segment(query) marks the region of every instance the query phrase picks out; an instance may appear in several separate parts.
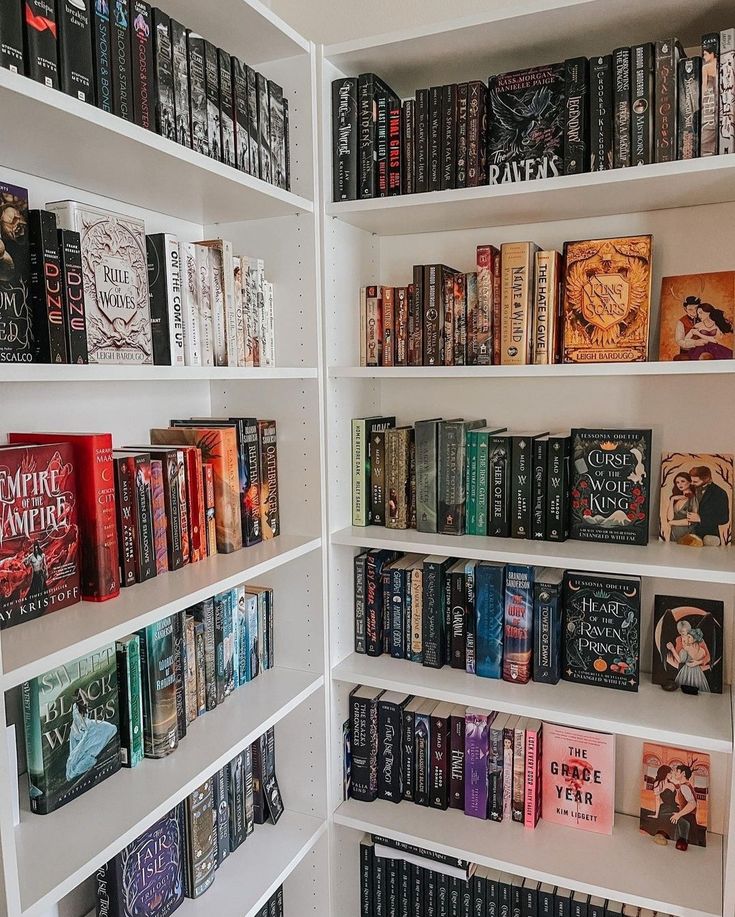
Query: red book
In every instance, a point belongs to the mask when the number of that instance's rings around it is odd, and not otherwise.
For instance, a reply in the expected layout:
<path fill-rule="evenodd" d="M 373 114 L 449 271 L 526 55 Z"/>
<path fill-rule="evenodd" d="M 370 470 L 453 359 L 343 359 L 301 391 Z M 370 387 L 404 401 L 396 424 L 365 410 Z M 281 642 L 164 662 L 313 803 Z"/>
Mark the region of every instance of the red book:
<path fill-rule="evenodd" d="M 525 760 L 524 825 L 528 828 L 535 828 L 541 815 L 542 741 L 542 723 L 535 719 L 529 719 L 526 724 L 525 745 Z"/>
<path fill-rule="evenodd" d="M 151 459 L 151 479 L 156 567 L 158 575 L 169 571 L 168 557 L 167 528 L 167 520 L 164 487 L 163 464 L 161 460 Z"/>
<path fill-rule="evenodd" d="M 402 366 L 408 365 L 408 323 L 409 291 L 407 287 L 400 287 L 395 289 L 395 365 Z"/>
<path fill-rule="evenodd" d="M 502 298 L 501 293 L 502 263 L 500 250 L 496 248 L 492 252 L 492 273 L 493 293 L 491 327 L 492 359 L 492 365 L 500 365 L 501 359 L 501 338 L 502 316 L 501 312 Z"/>
<path fill-rule="evenodd" d="M 136 569 L 135 505 L 135 455 L 113 452 L 113 461 L 115 470 L 116 510 L 121 587 L 133 586 L 137 582 Z"/>
<path fill-rule="evenodd" d="M 383 312 L 382 319 L 383 341 L 382 349 L 383 359 L 382 366 L 394 366 L 395 342 L 395 289 L 392 287 L 384 287 L 382 304 Z"/>
<path fill-rule="evenodd" d="M 73 449 L 65 442 L 46 446 L 13 448 L 7 447 L 0 450 L 0 628 L 6 628 L 67 607 L 80 601 L 79 538 Z"/>
<path fill-rule="evenodd" d="M 187 524 L 188 554 L 192 563 L 202 560 L 206 556 L 206 546 L 202 520 L 204 516 L 203 471 L 201 451 L 194 446 L 184 445 L 182 440 L 182 444 L 170 443 L 184 454 L 185 470 L 184 479 L 185 489 L 183 493 L 185 497 L 184 504 Z"/>
<path fill-rule="evenodd" d="M 65 441 L 71 444 L 76 475 L 81 553 L 81 591 L 83 600 L 100 602 L 116 597 L 120 591 L 118 543 L 116 521 L 114 473 L 112 454 L 112 435 L 107 433 L 9 433 L 9 442 L 16 444 L 51 444 Z"/>

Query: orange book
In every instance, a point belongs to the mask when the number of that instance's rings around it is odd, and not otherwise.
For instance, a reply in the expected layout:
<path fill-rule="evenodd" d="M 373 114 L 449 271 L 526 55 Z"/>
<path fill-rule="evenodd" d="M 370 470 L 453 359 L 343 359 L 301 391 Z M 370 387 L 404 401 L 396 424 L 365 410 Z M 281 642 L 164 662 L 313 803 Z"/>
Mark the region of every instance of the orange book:
<path fill-rule="evenodd" d="M 659 354 L 659 361 L 691 362 L 695 361 L 733 359 L 733 323 L 735 319 L 735 272 L 725 271 L 699 274 L 664 277 L 661 284 Z"/>
<path fill-rule="evenodd" d="M 677 848 L 686 850 L 689 844 L 705 847 L 708 821 L 710 778 L 710 758 L 707 753 L 645 742 L 643 746 L 640 804 L 640 831 L 652 836 L 661 835 L 676 843 Z"/>

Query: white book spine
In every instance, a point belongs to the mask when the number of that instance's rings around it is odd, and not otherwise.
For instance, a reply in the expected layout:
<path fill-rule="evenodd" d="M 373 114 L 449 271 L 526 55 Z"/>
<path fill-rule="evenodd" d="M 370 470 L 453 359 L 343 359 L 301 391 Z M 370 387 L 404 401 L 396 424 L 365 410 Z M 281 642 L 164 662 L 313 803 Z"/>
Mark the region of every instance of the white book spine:
<path fill-rule="evenodd" d="M 719 134 L 718 150 L 720 154 L 729 154 L 735 152 L 735 27 L 721 31 L 720 36 L 720 57 L 719 72 L 720 94 Z"/>
<path fill-rule="evenodd" d="M 228 366 L 227 353 L 225 287 L 225 281 L 223 251 L 218 247 L 207 246 L 209 261 L 211 297 L 211 305 L 213 318 L 214 340 L 214 365 L 220 367 Z"/>
<path fill-rule="evenodd" d="M 236 331 L 237 367 L 246 367 L 245 339 L 246 335 L 244 314 L 245 300 L 244 286 L 245 280 L 243 273 L 242 262 L 240 257 L 234 256 L 233 261 L 234 289 L 234 298 Z"/>
<path fill-rule="evenodd" d="M 199 312 L 197 304 L 197 281 L 196 250 L 193 243 L 181 243 L 180 248 L 180 256 L 182 271 L 182 283 L 181 287 L 182 301 L 183 334 L 185 358 L 185 364 L 189 366 L 201 366 L 201 345 L 199 321 Z"/>
<path fill-rule="evenodd" d="M 367 366 L 367 360 L 367 287 L 362 287 L 360 293 L 359 332 L 360 336 L 359 340 L 360 348 L 360 366 Z"/>
<path fill-rule="evenodd" d="M 202 361 L 203 366 L 214 366 L 214 330 L 212 302 L 211 276 L 208 249 L 195 243 L 196 259 L 197 289 L 196 301 L 198 306 Z"/>
<path fill-rule="evenodd" d="M 256 365 L 260 366 L 263 365 L 263 348 L 265 323 L 265 292 L 264 288 L 265 280 L 264 263 L 262 259 L 255 259 L 256 271 L 257 318 L 258 361 Z"/>
<path fill-rule="evenodd" d="M 226 365 L 233 367 L 238 366 L 238 348 L 237 315 L 235 299 L 235 288 L 232 245 L 228 240 L 221 240 L 221 251 L 223 274 L 224 308 L 225 320 L 226 346 Z"/>
<path fill-rule="evenodd" d="M 246 365 L 251 368 L 260 365 L 259 356 L 259 313 L 257 267 L 256 259 L 242 257 L 244 288 L 246 294 L 245 305 L 246 349 Z"/>
<path fill-rule="evenodd" d="M 182 280 L 180 247 L 177 238 L 169 233 L 165 235 L 165 247 L 167 266 L 167 297 L 169 316 L 169 331 L 171 362 L 172 366 L 186 366 L 184 344 L 184 333 L 182 309 Z"/>
<path fill-rule="evenodd" d="M 263 349 L 261 365 L 266 366 L 275 366 L 275 324 L 274 301 L 274 291 L 273 284 L 268 281 L 264 281 L 265 321 L 263 335 Z"/>

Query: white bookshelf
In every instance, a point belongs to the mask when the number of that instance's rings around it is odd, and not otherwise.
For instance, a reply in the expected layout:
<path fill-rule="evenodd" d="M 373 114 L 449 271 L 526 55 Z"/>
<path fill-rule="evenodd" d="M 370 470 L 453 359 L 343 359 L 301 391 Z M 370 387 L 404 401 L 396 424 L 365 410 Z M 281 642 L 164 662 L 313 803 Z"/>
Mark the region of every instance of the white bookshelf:
<path fill-rule="evenodd" d="M 657 352 L 659 291 L 662 276 L 735 268 L 735 157 L 720 157 L 509 185 L 339 203 L 331 201 L 331 145 L 321 149 L 323 226 L 326 419 L 329 496 L 330 730 L 330 808 L 333 820 L 332 914 L 359 917 L 358 845 L 362 832 L 374 832 L 493 867 L 681 917 L 730 917 L 735 911 L 732 665 L 725 661 L 725 690 L 721 696 L 690 698 L 667 694 L 650 684 L 651 623 L 654 594 L 717 598 L 725 603 L 726 656 L 733 657 L 735 549 L 693 551 L 657 542 L 653 529 L 649 545 L 639 548 L 574 542 L 552 543 L 466 536 L 458 538 L 351 525 L 351 418 L 394 413 L 399 424 L 430 417 L 483 418 L 510 428 L 567 431 L 574 427 L 645 427 L 653 430 L 652 479 L 656 480 L 662 451 L 735 452 L 735 414 L 731 379 L 735 361 L 694 365 L 655 362 L 593 366 L 368 368 L 359 366 L 359 287 L 371 284 L 408 285 L 413 263 L 445 263 L 464 271 L 475 270 L 475 246 L 531 239 L 544 248 L 562 248 L 564 241 L 651 232 L 654 238 L 651 355 Z M 642 576 L 641 688 L 634 694 L 570 685 L 510 685 L 447 668 L 435 670 L 383 656 L 377 659 L 354 653 L 353 558 L 364 547 Z M 410 804 L 343 802 L 341 727 L 348 715 L 348 694 L 358 684 L 609 732 L 616 735 L 616 817 L 612 836 L 599 836 L 540 823 L 536 831 L 476 820 L 457 812 L 437 812 Z M 372 70 L 406 98 L 415 90 L 579 55 L 607 54 L 615 47 L 675 34 L 691 48 L 704 32 L 731 26 L 732 11 L 720 0 L 708 0 L 694 8 L 683 0 L 523 0 L 510 4 L 489 4 L 476 15 L 323 48 L 321 65 L 323 138 L 330 139 L 331 80 Z M 647 739 L 708 752 L 712 767 L 708 846 L 682 855 L 656 845 L 638 831 L 641 750 Z M 658 488 L 653 486 L 651 510 L 654 521 L 658 511 Z M 690 889 L 684 876 L 692 869 L 697 878 Z"/>
<path fill-rule="evenodd" d="M 48 917 L 58 903 L 62 917 L 81 917 L 94 905 L 94 871 L 268 728 L 275 727 L 279 779 L 286 810 L 278 825 L 262 825 L 223 865 L 205 898 L 182 903 L 181 915 L 217 913 L 225 917 L 252 917 L 283 882 L 287 901 L 303 903 L 316 913 L 327 913 L 330 863 L 327 853 L 328 805 L 321 779 L 327 764 L 326 558 L 322 518 L 324 495 L 320 249 L 316 115 L 316 49 L 258 0 L 223 0 L 215 6 L 187 0 L 168 0 L 163 10 L 281 84 L 290 104 L 292 192 L 279 189 L 14 73 L 0 69 L 0 105 L 6 123 L 15 123 L 1 154 L 3 180 L 29 189 L 31 208 L 56 200 L 76 199 L 144 219 L 147 233 L 172 232 L 183 241 L 220 237 L 231 239 L 235 253 L 262 257 L 276 293 L 276 367 L 0 366 L 0 442 L 10 430 L 112 431 L 115 446 L 146 443 L 149 429 L 186 416 L 255 416 L 277 420 L 282 535 L 270 542 L 206 560 L 121 591 L 120 597 L 104 603 L 84 603 L 0 633 L 0 682 L 6 698 L 0 724 L 16 723 L 19 761 L 0 755 L 0 913 L 5 917 Z M 177 750 L 168 758 L 121 771 L 61 809 L 46 816 L 33 815 L 28 808 L 19 691 L 25 680 L 235 585 L 246 582 L 272 587 L 275 599 L 275 667 L 238 690 L 227 703 L 194 722 Z M 12 825 L 11 785 L 20 783 L 21 818 L 17 828 Z"/>

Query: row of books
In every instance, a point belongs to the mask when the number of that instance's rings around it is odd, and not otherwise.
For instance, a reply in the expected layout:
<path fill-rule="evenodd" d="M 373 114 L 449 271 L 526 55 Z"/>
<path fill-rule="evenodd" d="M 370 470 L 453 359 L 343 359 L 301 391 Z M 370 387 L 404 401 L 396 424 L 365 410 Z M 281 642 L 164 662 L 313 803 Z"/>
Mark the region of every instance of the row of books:
<path fill-rule="evenodd" d="M 275 740 L 273 730 L 269 730 L 201 785 L 181 803 L 162 817 L 96 872 L 97 914 L 107 917 L 130 917 L 134 914 L 170 915 L 188 898 L 197 899 L 213 885 L 219 868 L 255 831 L 255 826 L 264 824 L 269 818 L 275 825 L 283 808 L 266 795 L 265 786 L 275 779 Z M 279 887 L 255 917 L 283 917 L 283 888 Z"/>
<path fill-rule="evenodd" d="M 45 815 L 68 803 L 124 767 L 137 767 L 144 758 L 160 759 L 174 753 L 196 719 L 224 703 L 231 694 L 274 665 L 273 594 L 268 588 L 239 586 L 146 627 L 140 631 L 25 682 L 22 692 L 31 812 Z"/>
<path fill-rule="evenodd" d="M 603 898 L 485 867 L 379 835 L 364 835 L 360 843 L 360 917 L 388 917 L 396 913 L 411 917 L 421 917 L 425 914 L 441 914 L 450 917 L 494 917 L 507 914 L 516 917 L 668 917 L 663 913 Z"/>
<path fill-rule="evenodd" d="M 0 566 L 5 584 L 0 597 L 0 627 L 6 628 L 76 604 L 81 600 L 101 602 L 118 596 L 120 589 L 220 553 L 228 553 L 276 537 L 280 531 L 276 421 L 251 418 L 174 420 L 169 427 L 150 430 L 150 443 L 113 450 L 111 433 L 9 433 L 10 446 L 0 450 L 0 499 L 5 510 L 0 518 Z"/>
<path fill-rule="evenodd" d="M 588 59 L 584 57 L 491 76 L 487 82 L 480 80 L 421 89 L 404 102 L 386 82 L 372 72 L 334 80 L 332 91 L 333 200 L 344 201 L 508 183 L 735 152 L 735 97 L 734 92 L 735 28 L 704 34 L 700 53 L 688 58 L 676 37 L 616 49 L 612 53 Z"/>
<path fill-rule="evenodd" d="M 198 366 L 275 366 L 275 326 L 273 284 L 266 280 L 263 260 L 233 254 L 231 242 L 221 239 L 187 243 L 170 234 L 146 235 L 144 221 L 72 201 L 50 202 L 45 209 L 29 209 L 27 189 L 0 184 L 3 248 L 0 276 L 0 362 Z"/>
<path fill-rule="evenodd" d="M 76 98 L 282 188 L 290 188 L 288 102 L 280 86 L 143 0 L 113 0 L 91 3 L 85 0 L 9 0 L 3 3 L 0 24 L 2 38 L 1 65 Z"/>

